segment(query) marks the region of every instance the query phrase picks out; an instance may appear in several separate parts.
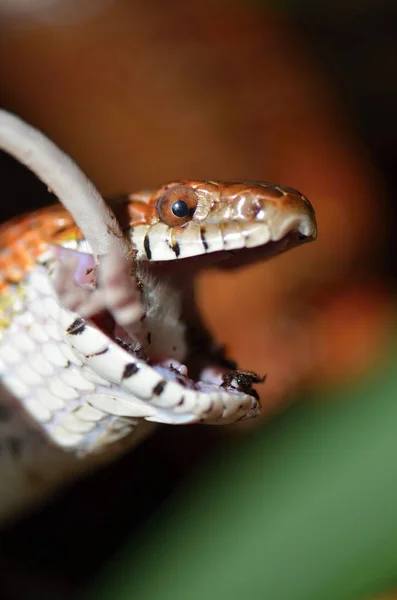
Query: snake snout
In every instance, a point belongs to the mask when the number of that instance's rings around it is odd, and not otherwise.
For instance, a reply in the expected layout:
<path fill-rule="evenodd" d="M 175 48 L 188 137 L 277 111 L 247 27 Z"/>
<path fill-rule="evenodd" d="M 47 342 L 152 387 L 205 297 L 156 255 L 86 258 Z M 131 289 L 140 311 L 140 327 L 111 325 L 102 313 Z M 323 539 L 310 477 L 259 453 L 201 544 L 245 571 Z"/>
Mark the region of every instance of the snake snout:
<path fill-rule="evenodd" d="M 314 210 L 306 197 L 297 192 L 291 193 L 286 191 L 284 195 L 276 200 L 262 199 L 262 205 L 263 219 L 269 228 L 271 240 L 277 242 L 289 234 L 295 234 L 294 237 L 299 244 L 303 243 L 313 241 L 317 238 L 317 227 Z"/>

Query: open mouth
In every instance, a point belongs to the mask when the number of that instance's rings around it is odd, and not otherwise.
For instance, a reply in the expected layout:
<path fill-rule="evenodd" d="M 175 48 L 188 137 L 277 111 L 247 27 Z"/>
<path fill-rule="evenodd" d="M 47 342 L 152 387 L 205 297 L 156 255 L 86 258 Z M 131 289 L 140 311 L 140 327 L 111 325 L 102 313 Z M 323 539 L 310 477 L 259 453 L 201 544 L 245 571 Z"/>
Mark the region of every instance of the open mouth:
<path fill-rule="evenodd" d="M 4 231 L 4 260 L 23 265 L 17 277 L 5 282 L 11 305 L 9 321 L 3 332 L 2 343 L 14 345 L 17 330 L 22 366 L 5 365 L 7 386 L 38 425 L 59 446 L 80 451 L 98 449 L 129 433 L 138 420 L 175 424 L 199 422 L 228 423 L 259 414 L 259 401 L 253 386 L 263 379 L 254 372 L 237 370 L 213 339 L 201 319 L 194 295 L 194 276 L 197 270 L 216 263 L 223 268 L 235 268 L 270 257 L 316 237 L 315 213 L 308 200 L 297 190 L 267 182 L 179 180 L 152 190 L 128 194 L 112 209 L 74 162 L 41 133 L 7 111 L 0 111 L 0 146 L 38 175 L 62 202 L 64 212 L 47 209 L 8 225 Z M 25 368 L 24 360 L 32 362 L 34 367 Z M 15 369 L 24 384 L 13 375 Z"/>
<path fill-rule="evenodd" d="M 96 327 L 107 336 L 108 348 L 114 347 L 125 354 L 125 364 L 129 365 L 132 357 L 139 362 L 139 370 L 143 363 L 162 379 L 155 381 L 148 396 L 148 404 L 157 403 L 155 414 L 147 414 L 147 420 L 178 424 L 202 421 L 209 423 L 231 422 L 257 416 L 260 411 L 259 397 L 253 385 L 264 381 L 264 377 L 252 371 L 239 370 L 236 364 L 226 355 L 223 346 L 215 341 L 202 320 L 194 295 L 194 278 L 198 271 L 204 268 L 215 266 L 228 269 L 235 269 L 254 262 L 268 259 L 290 248 L 312 240 L 313 234 L 305 236 L 297 226 L 277 241 L 271 241 L 259 247 L 230 249 L 199 256 L 194 256 L 175 261 L 140 261 L 136 276 L 140 282 L 146 312 L 142 320 L 146 337 L 138 343 L 119 325 L 108 310 L 103 311 L 91 318 Z M 182 411 L 188 393 L 193 393 L 202 398 L 208 398 L 207 407 L 198 414 L 196 410 Z M 171 384 L 177 384 L 179 392 L 174 387 L 174 394 L 180 396 L 172 410 L 167 413 L 170 403 L 162 402 L 163 390 Z M 68 328 L 73 346 L 78 337 L 72 329 Z M 215 395 L 226 394 L 222 402 L 214 402 Z M 101 349 L 96 352 L 98 362 Z M 178 401 L 182 408 L 178 413 Z M 74 328 L 80 329 L 78 321 Z M 130 370 L 135 371 L 137 367 L 133 366 Z M 88 364 L 93 363 L 88 356 Z"/>
<path fill-rule="evenodd" d="M 265 380 L 262 374 L 239 369 L 220 343 L 215 340 L 203 321 L 195 297 L 195 281 L 198 271 L 204 268 L 236 269 L 258 261 L 263 261 L 316 238 L 316 223 L 313 209 L 307 199 L 296 191 L 271 184 L 189 183 L 167 185 L 151 195 L 133 195 L 120 204 L 124 212 L 124 218 L 115 212 L 131 250 L 125 255 L 113 248 L 99 257 L 99 265 L 95 264 L 92 248 L 84 238 L 75 245 L 63 241 L 61 246 L 53 247 L 55 271 L 61 263 L 67 268 L 54 285 L 62 308 L 61 323 L 68 342 L 88 373 L 93 371 L 107 385 L 98 384 L 96 393 L 86 401 L 107 414 L 123 418 L 128 417 L 169 424 L 206 423 L 223 424 L 257 416 L 260 410 L 259 398 L 254 386 Z M 181 224 L 174 222 L 179 219 L 190 219 Z M 189 212 L 189 203 L 193 203 L 194 212 Z"/>
<path fill-rule="evenodd" d="M 185 383 L 198 388 L 203 382 L 246 393 L 259 400 L 253 384 L 263 382 L 265 378 L 251 371 L 238 371 L 236 363 L 225 354 L 225 349 L 223 345 L 215 340 L 203 322 L 194 297 L 194 284 L 193 279 L 200 270 L 213 267 L 225 270 L 233 270 L 267 260 L 289 249 L 313 240 L 313 236 L 305 236 L 297 229 L 289 232 L 280 240 L 267 242 L 264 246 L 221 251 L 207 255 L 192 257 L 177 261 L 151 262 L 149 268 L 159 278 L 166 278 L 171 285 L 178 288 L 182 297 L 182 307 L 181 320 L 186 324 L 188 345 L 189 349 L 183 365 L 178 367 L 185 377 Z"/>

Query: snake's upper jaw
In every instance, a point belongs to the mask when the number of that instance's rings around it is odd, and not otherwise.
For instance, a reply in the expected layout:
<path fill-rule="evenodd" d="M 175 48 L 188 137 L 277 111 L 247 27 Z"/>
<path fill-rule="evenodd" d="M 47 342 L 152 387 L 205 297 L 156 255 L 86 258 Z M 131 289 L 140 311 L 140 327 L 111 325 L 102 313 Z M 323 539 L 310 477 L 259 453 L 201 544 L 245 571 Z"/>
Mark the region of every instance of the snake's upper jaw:
<path fill-rule="evenodd" d="M 291 188 L 266 184 L 239 183 L 218 185 L 215 192 L 209 193 L 207 188 L 196 185 L 195 190 L 198 204 L 192 219 L 180 226 L 169 226 L 161 221 L 150 225 L 137 225 L 134 229 L 132 242 L 137 249 L 138 257 L 159 265 L 169 263 L 174 273 L 178 263 L 183 263 L 188 259 L 189 269 L 200 268 L 209 264 L 239 255 L 238 261 L 231 261 L 228 267 L 269 258 L 291 248 L 317 239 L 317 228 L 314 210 L 307 198 L 299 192 Z"/>

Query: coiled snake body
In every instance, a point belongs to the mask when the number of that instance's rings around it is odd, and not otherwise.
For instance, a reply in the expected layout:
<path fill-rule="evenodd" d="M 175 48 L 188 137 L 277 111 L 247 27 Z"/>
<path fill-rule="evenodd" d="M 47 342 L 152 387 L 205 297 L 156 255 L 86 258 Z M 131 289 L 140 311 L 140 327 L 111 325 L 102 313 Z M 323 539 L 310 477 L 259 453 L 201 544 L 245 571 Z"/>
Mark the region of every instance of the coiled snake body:
<path fill-rule="evenodd" d="M 0 110 L 0 145 L 32 169 L 52 188 L 64 205 L 55 205 L 15 219 L 0 227 L 0 373 L 4 387 L 0 407 L 0 516 L 6 516 L 42 497 L 57 485 L 96 465 L 108 460 L 146 434 L 152 424 L 228 423 L 259 414 L 259 402 L 251 384 L 258 380 L 254 373 L 232 371 L 201 323 L 194 301 L 193 276 L 201 266 L 222 260 L 227 267 L 263 259 L 316 238 L 315 214 L 308 200 L 295 190 L 267 183 L 176 181 L 151 192 L 143 192 L 116 199 L 109 210 L 95 189 L 71 160 L 41 134 L 10 114 Z"/>

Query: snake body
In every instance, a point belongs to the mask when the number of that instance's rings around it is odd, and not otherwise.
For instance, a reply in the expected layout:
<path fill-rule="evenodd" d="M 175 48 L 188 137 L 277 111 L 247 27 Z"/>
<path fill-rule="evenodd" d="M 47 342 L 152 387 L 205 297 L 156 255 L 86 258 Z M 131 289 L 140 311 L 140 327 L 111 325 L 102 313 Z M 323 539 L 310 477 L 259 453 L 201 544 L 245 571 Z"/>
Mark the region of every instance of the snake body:
<path fill-rule="evenodd" d="M 154 190 L 130 194 L 112 203 L 112 210 L 99 205 L 99 227 L 106 230 L 99 237 L 80 206 L 74 215 L 59 204 L 16 218 L 0 227 L 0 373 L 4 390 L 0 406 L 0 516 L 5 517 L 34 502 L 65 481 L 114 457 L 146 434 L 154 424 L 229 423 L 258 415 L 260 405 L 252 385 L 259 377 L 248 372 L 231 371 L 200 320 L 193 293 L 193 276 L 199 268 L 215 261 L 231 267 L 269 257 L 316 237 L 315 214 L 308 200 L 294 189 L 267 183 L 180 180 Z"/>

